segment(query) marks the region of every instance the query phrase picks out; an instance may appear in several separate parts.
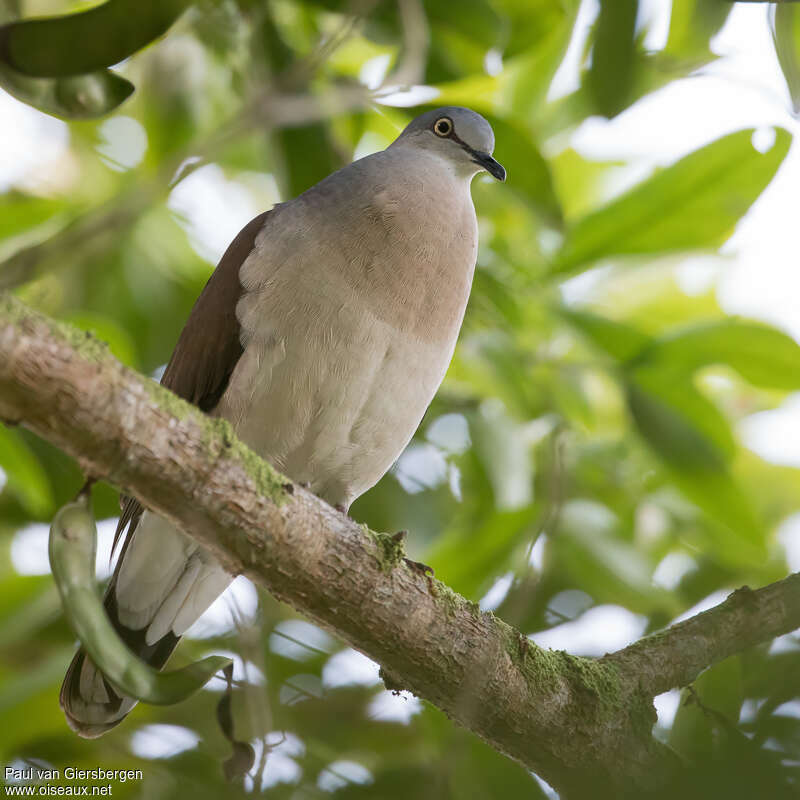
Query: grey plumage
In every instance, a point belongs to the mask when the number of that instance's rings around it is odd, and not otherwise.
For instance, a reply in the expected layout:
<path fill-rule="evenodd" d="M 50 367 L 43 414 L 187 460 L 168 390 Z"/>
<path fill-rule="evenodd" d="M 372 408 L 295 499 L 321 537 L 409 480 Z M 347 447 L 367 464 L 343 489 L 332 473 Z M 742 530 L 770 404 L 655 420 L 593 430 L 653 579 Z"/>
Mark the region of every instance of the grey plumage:
<path fill-rule="evenodd" d="M 450 362 L 468 298 L 477 251 L 477 225 L 469 189 L 472 176 L 484 168 L 502 180 L 506 173 L 491 157 L 495 138 L 486 120 L 466 108 L 446 107 L 417 116 L 388 148 L 344 167 L 301 195 L 252 220 L 231 245 L 197 301 L 161 382 L 208 412 L 228 419 L 244 442 L 297 482 L 305 482 L 326 501 L 344 508 L 383 476 L 412 437 Z M 193 540 L 129 499 L 117 535 L 130 523 L 117 568 L 107 591 L 106 605 L 114 624 L 135 652 L 161 668 L 181 636 L 232 580 Z M 135 703 L 119 696 L 79 650 L 62 685 L 61 703 L 71 727 L 83 736 L 98 736 L 119 722 Z"/>

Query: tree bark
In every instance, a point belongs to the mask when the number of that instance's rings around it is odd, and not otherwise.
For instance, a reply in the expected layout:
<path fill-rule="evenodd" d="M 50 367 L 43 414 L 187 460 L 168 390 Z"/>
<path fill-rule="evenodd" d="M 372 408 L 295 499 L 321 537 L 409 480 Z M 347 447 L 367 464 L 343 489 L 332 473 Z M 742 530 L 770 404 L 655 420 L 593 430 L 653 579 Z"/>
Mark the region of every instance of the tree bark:
<path fill-rule="evenodd" d="M 567 798 L 597 797 L 600 787 L 614 797 L 641 797 L 656 793 L 670 781 L 679 765 L 674 754 L 652 737 L 654 695 L 687 684 L 708 666 L 747 647 L 800 627 L 800 574 L 757 591 L 740 590 L 716 608 L 599 660 L 542 650 L 506 623 L 404 562 L 398 537 L 370 532 L 280 474 L 241 444 L 226 421 L 213 419 L 146 378 L 123 366 L 94 337 L 43 317 L 8 295 L 0 295 L 0 419 L 27 427 L 74 457 L 88 476 L 107 481 L 163 515 L 214 553 L 231 573 L 243 574 L 381 664 L 387 687 L 407 689 L 434 704 L 497 749 L 539 774 Z"/>

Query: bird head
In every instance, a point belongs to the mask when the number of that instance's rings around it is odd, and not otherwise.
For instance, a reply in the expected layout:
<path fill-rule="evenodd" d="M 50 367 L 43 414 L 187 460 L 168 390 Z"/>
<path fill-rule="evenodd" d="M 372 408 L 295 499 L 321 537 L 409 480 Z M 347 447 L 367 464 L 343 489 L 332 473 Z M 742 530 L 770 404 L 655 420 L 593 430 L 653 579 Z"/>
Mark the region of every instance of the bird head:
<path fill-rule="evenodd" d="M 432 151 L 452 164 L 458 173 L 470 178 L 478 172 L 484 170 L 500 181 L 505 181 L 506 171 L 492 156 L 494 145 L 494 134 L 490 125 L 482 116 L 467 108 L 455 106 L 446 106 L 423 113 L 408 124 L 397 139 L 396 144 L 406 144 Z"/>

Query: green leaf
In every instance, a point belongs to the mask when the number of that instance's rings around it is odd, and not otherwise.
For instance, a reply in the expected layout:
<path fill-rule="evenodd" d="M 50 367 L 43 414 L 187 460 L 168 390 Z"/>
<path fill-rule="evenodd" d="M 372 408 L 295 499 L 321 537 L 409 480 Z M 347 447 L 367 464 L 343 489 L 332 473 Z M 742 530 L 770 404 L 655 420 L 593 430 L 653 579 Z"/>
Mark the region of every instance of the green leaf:
<path fill-rule="evenodd" d="M 653 567 L 646 555 L 622 535 L 623 524 L 610 508 L 593 500 L 575 499 L 566 503 L 561 513 L 558 531 L 552 542 L 552 554 L 556 564 L 564 569 L 572 584 L 589 594 L 597 604 L 618 603 L 637 613 L 649 613 L 666 608 L 673 610 L 674 604 L 665 591 L 652 584 Z"/>
<path fill-rule="evenodd" d="M 13 190 L 0 196 L 0 240 L 11 237 L 37 226 L 49 220 L 56 214 L 64 210 L 67 204 L 64 200 L 47 197 L 38 197 Z"/>
<path fill-rule="evenodd" d="M 706 471 L 718 471 L 724 469 L 725 459 L 713 445 L 686 417 L 680 410 L 670 406 L 668 402 L 638 386 L 635 382 L 630 382 L 627 387 L 627 398 L 628 406 L 638 430 L 667 465 L 677 470 Z"/>
<path fill-rule="evenodd" d="M 320 123 L 313 123 L 305 126 L 281 129 L 275 132 L 272 138 L 274 155 L 279 161 L 279 169 L 283 193 L 289 197 L 297 196 L 344 165 L 333 147 L 327 125 Z"/>
<path fill-rule="evenodd" d="M 791 97 L 794 114 L 800 114 L 800 7 L 795 3 L 784 2 L 776 5 L 771 4 L 769 10 L 770 26 L 777 56 Z"/>
<path fill-rule="evenodd" d="M 724 364 L 736 370 L 746 380 L 758 387 L 783 390 L 800 389 L 800 345 L 788 335 L 764 324 L 731 318 L 698 324 L 655 339 L 629 325 L 598 316 L 589 312 L 561 308 L 558 313 L 596 345 L 620 362 L 641 366 L 651 366 L 661 371 L 687 376 L 700 368 L 714 364 Z"/>
<path fill-rule="evenodd" d="M 450 769 L 446 770 L 451 791 L 446 795 L 453 798 L 488 798 L 492 797 L 521 798 L 528 800 L 544 800 L 547 796 L 537 783 L 531 772 L 504 757 L 476 737 L 459 730 L 459 747 L 452 747 L 453 755 L 449 760 Z"/>
<path fill-rule="evenodd" d="M 709 40 L 724 24 L 734 4 L 712 0 L 672 0 L 672 8 L 668 38 L 665 50 L 667 54 L 681 58 L 692 58 L 711 55 L 708 48 Z"/>
<path fill-rule="evenodd" d="M 549 41 L 554 33 L 558 34 L 561 28 L 571 32 L 571 23 L 578 4 L 572 3 L 554 3 L 550 0 L 493 0 L 492 5 L 504 18 L 507 27 L 503 32 L 507 39 L 503 46 L 503 55 L 505 59 L 520 53 L 547 53 L 551 46 Z"/>
<path fill-rule="evenodd" d="M 496 141 L 501 144 L 496 154 L 497 158 L 506 168 L 510 177 L 508 184 L 510 188 L 517 191 L 540 213 L 557 226 L 562 224 L 563 217 L 560 205 L 554 189 L 553 179 L 548 166 L 530 132 L 519 125 L 490 115 L 488 119 L 496 133 Z"/>
<path fill-rule="evenodd" d="M 599 259 L 614 255 L 664 253 L 703 248 L 716 248 L 729 237 L 736 223 L 769 183 L 788 151 L 792 136 L 783 129 L 777 129 L 775 143 L 766 154 L 757 152 L 751 142 L 753 131 L 748 129 L 728 135 L 692 153 L 638 185 L 607 205 L 577 221 L 570 231 L 552 266 L 553 274 L 565 274 L 580 271 Z"/>
<path fill-rule="evenodd" d="M 163 34 L 190 3 L 189 0 L 110 0 L 103 4 L 80 13 L 37 19 L 16 21 L 0 28 L 0 59 L 17 72 L 30 77 L 64 77 L 92 73 L 120 62 Z"/>
<path fill-rule="evenodd" d="M 504 34 L 507 39 L 503 44 L 504 69 L 497 77 L 500 81 L 500 91 L 488 107 L 492 109 L 503 108 L 520 120 L 541 120 L 544 111 L 549 105 L 546 101 L 548 90 L 568 48 L 578 4 L 570 0 L 564 3 L 554 3 L 547 0 L 498 0 L 493 5 L 515 5 L 517 9 Z"/>
<path fill-rule="evenodd" d="M 110 352 L 123 363 L 134 368 L 138 368 L 138 360 L 136 343 L 129 333 L 115 320 L 111 317 L 103 314 L 86 311 L 80 311 L 66 316 L 64 321 L 90 332 L 102 341 L 108 344 Z"/>
<path fill-rule="evenodd" d="M 564 318 L 600 348 L 620 362 L 626 362 L 635 358 L 641 353 L 652 346 L 653 339 L 635 328 L 588 312 L 571 310 L 564 308 L 558 310 Z"/>
<path fill-rule="evenodd" d="M 284 195 L 291 197 L 296 196 L 344 165 L 334 146 L 329 123 L 316 122 L 305 125 L 279 129 L 270 136 L 272 155 L 276 162 L 278 177 Z M 279 74 L 288 68 L 292 58 L 292 51 L 281 37 L 273 19 L 274 9 L 272 13 L 264 14 L 260 20 L 258 30 L 259 45 L 270 72 Z"/>
<path fill-rule="evenodd" d="M 684 350 L 677 346 L 674 359 L 653 357 L 663 345 L 631 327 L 583 312 L 561 311 L 563 315 L 604 350 L 627 367 L 625 383 L 629 410 L 639 432 L 663 462 L 674 482 L 688 498 L 739 540 L 738 546 L 722 534 L 716 541 L 723 556 L 740 564 L 763 553 L 763 531 L 749 503 L 731 475 L 729 465 L 736 450 L 736 444 L 728 422 L 715 405 L 697 390 L 691 380 L 691 374 L 700 363 L 689 360 L 691 344 Z"/>
<path fill-rule="evenodd" d="M 509 415 L 501 402 L 488 400 L 484 403 L 479 412 L 470 417 L 470 429 L 475 451 L 483 466 L 493 493 L 494 505 L 498 510 L 507 511 L 519 510 L 529 506 L 533 499 L 533 461 L 531 455 L 531 445 L 524 428 Z"/>
<path fill-rule="evenodd" d="M 0 710 L 7 720 L 10 709 L 24 707 L 29 708 L 28 704 L 32 696 L 51 687 L 63 676 L 64 666 L 72 655 L 72 646 L 63 646 L 48 652 L 44 659 L 38 659 L 27 668 L 18 672 L 13 679 L 0 681 Z"/>
<path fill-rule="evenodd" d="M 724 319 L 687 328 L 657 340 L 644 354 L 647 364 L 659 364 L 687 371 L 692 371 L 710 364 L 722 364 L 732 367 L 746 380 L 756 386 L 773 389 L 792 390 L 800 388 L 800 346 L 789 336 L 766 325 L 734 319 Z"/>
<path fill-rule="evenodd" d="M 0 639 L 6 649 L 17 643 L 23 643 L 35 633 L 51 625 L 61 612 L 60 598 L 49 576 L 19 576 L 13 573 L 0 583 Z"/>
<path fill-rule="evenodd" d="M 678 467 L 690 469 L 700 463 L 712 468 L 722 463 L 730 463 L 736 448 L 735 441 L 728 422 L 715 405 L 697 390 L 691 380 L 691 375 L 677 370 L 648 365 L 634 369 L 629 374 L 634 384 L 679 414 L 682 419 L 690 424 L 690 431 L 680 426 L 674 428 L 663 437 L 660 452 L 672 454 L 669 460 Z M 712 443 L 714 454 L 703 455 L 705 443 Z M 688 444 L 687 435 L 693 439 L 693 444 Z M 695 434 L 699 434 L 701 441 L 695 441 Z M 647 409 L 643 407 L 642 412 L 647 413 Z M 688 456 L 687 462 L 681 461 Z"/>
<path fill-rule="evenodd" d="M 47 475 L 36 457 L 16 431 L 0 426 L 0 466 L 5 473 L 7 481 L 7 490 L 13 493 L 32 516 L 39 518 L 46 516 L 54 506 L 53 492 Z"/>
<path fill-rule="evenodd" d="M 734 656 L 721 662 L 705 672 L 693 684 L 693 692 L 685 691 L 669 737 L 669 744 L 685 757 L 696 760 L 700 757 L 713 758 L 717 753 L 716 741 L 720 735 L 734 731 L 738 721 L 742 702 L 744 698 L 743 687 L 742 664 L 740 657 Z"/>
<path fill-rule="evenodd" d="M 74 77 L 54 78 L 32 78 L 19 74 L 0 61 L 0 86 L 21 101 L 53 116 L 71 120 L 92 119 L 106 115 L 126 100 L 134 91 L 134 84 L 107 69 Z"/>
<path fill-rule="evenodd" d="M 504 32 L 501 20 L 494 9 L 493 4 L 483 0 L 460 0 L 456 14 L 450 0 L 426 0 L 425 11 L 431 24 L 441 25 L 444 30 L 460 32 L 466 39 L 488 48 L 496 46 Z"/>
<path fill-rule="evenodd" d="M 478 599 L 479 592 L 486 589 L 487 580 L 513 565 L 509 563 L 510 557 L 520 543 L 534 534 L 533 526 L 540 512 L 538 507 L 533 505 L 517 511 L 494 511 L 477 524 L 461 516 L 455 525 L 438 537 L 432 548 L 425 556 L 425 560 L 450 587 L 469 598 Z"/>
<path fill-rule="evenodd" d="M 635 26 L 638 8 L 638 0 L 602 0 L 600 12 L 595 28 L 591 67 L 588 76 L 588 83 L 595 108 L 601 115 L 611 118 L 628 106 L 634 79 L 635 57 Z"/>
<path fill-rule="evenodd" d="M 723 561 L 741 566 L 764 557 L 764 532 L 741 488 L 732 477 L 727 463 L 730 456 L 730 432 L 725 430 L 718 413 L 688 382 L 673 381 L 668 390 L 666 379 L 659 384 L 652 377 L 634 373 L 635 377 L 627 385 L 628 406 L 637 429 L 666 467 L 674 484 L 718 526 L 711 529 L 717 556 Z"/>
<path fill-rule="evenodd" d="M 51 571 L 60 595 L 65 616 L 91 659 L 115 688 L 128 696 L 154 704 L 169 705 L 183 701 L 203 687 L 217 671 L 232 663 L 231 659 L 221 656 L 211 656 L 178 669 L 162 672 L 143 660 L 131 650 L 111 623 L 94 580 L 97 532 L 87 496 L 82 494 L 78 499 L 64 506 L 56 513 L 50 529 L 49 552 Z"/>

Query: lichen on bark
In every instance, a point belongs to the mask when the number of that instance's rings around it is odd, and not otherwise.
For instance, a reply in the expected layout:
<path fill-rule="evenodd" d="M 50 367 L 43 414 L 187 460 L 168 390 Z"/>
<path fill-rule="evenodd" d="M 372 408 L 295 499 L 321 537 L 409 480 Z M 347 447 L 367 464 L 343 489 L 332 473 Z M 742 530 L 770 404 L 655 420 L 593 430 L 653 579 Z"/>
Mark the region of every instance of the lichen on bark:
<path fill-rule="evenodd" d="M 429 575 L 402 565 L 402 541 L 395 535 L 370 533 L 308 492 L 291 489 L 287 480 L 237 440 L 229 423 L 211 418 L 121 364 L 96 340 L 26 309 L 19 301 L 0 295 L 0 416 L 17 421 L 62 448 L 92 474 L 134 494 L 146 507 L 164 515 L 216 555 L 232 571 L 244 571 L 257 583 L 340 636 L 351 645 L 380 663 L 393 686 L 406 686 L 545 779 L 569 797 L 573 789 L 604 782 L 609 791 L 657 787 L 674 762 L 652 735 L 653 696 L 677 685 L 685 685 L 716 660 L 800 627 L 800 575 L 734 598 L 667 631 L 597 660 L 541 649 L 527 637 Z"/>

